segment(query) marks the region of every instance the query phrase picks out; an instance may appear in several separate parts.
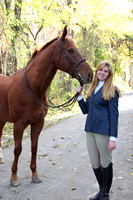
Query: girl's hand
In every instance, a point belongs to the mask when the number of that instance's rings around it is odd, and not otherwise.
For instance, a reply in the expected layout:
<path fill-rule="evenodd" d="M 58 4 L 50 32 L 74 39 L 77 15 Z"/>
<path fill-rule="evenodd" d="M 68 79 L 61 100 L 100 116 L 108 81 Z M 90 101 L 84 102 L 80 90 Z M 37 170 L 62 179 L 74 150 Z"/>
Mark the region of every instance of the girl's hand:
<path fill-rule="evenodd" d="M 108 150 L 111 151 L 115 149 L 116 149 L 116 143 L 117 142 L 113 141 L 110 140 L 108 144 Z"/>
<path fill-rule="evenodd" d="M 80 96 L 83 90 L 83 87 L 79 86 L 76 88 L 76 92 L 79 93 Z"/>

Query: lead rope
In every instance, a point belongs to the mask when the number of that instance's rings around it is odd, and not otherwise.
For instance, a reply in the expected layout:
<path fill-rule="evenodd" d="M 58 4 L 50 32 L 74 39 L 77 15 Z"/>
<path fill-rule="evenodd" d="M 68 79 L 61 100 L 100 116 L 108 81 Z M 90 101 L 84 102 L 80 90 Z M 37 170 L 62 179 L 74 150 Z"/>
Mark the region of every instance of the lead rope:
<path fill-rule="evenodd" d="M 27 65 L 24 69 L 24 80 L 28 90 L 33 99 L 39 104 L 45 108 L 48 109 L 48 107 L 54 108 L 58 108 L 62 109 L 67 107 L 72 106 L 71 108 L 71 110 L 74 105 L 76 101 L 79 94 L 80 93 L 76 93 L 71 99 L 64 103 L 60 105 L 54 105 L 54 104 L 48 97 L 47 95 L 48 101 L 49 101 L 51 105 L 45 103 L 36 97 L 33 93 L 28 83 L 26 76 L 26 73 Z"/>
<path fill-rule="evenodd" d="M 49 98 L 47 95 L 47 97 L 49 102 L 52 106 L 50 107 L 55 108 L 62 109 L 64 111 L 63 107 L 64 108 L 69 107 L 71 106 L 71 110 L 72 108 L 76 102 L 77 100 L 77 96 L 78 98 L 79 93 L 76 93 L 72 98 L 63 104 L 59 105 L 55 105 Z"/>

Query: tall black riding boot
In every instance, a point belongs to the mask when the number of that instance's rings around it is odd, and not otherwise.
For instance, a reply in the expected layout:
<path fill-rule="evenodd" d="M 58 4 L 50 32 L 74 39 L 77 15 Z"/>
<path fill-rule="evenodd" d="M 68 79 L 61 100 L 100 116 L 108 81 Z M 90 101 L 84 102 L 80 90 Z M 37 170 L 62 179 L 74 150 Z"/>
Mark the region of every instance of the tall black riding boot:
<path fill-rule="evenodd" d="M 100 167 L 96 169 L 93 169 L 95 175 L 99 186 L 100 190 L 96 195 L 90 198 L 90 200 L 100 200 L 101 194 L 102 196 L 103 186 L 103 172 L 102 167 Z"/>
<path fill-rule="evenodd" d="M 107 168 L 103 168 L 103 184 L 104 186 L 103 193 L 100 200 L 109 200 L 110 199 L 109 196 L 109 192 L 112 184 L 113 174 L 113 165 L 111 162 Z"/>

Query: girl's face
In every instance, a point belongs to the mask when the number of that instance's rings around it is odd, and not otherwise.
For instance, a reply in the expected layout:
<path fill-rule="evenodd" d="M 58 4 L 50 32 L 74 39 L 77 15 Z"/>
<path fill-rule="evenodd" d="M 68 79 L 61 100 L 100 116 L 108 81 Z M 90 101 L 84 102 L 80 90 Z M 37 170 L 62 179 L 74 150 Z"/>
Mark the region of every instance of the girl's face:
<path fill-rule="evenodd" d="M 97 76 L 99 81 L 104 81 L 108 78 L 109 74 L 109 67 L 107 66 L 102 67 L 100 70 L 97 71 Z"/>

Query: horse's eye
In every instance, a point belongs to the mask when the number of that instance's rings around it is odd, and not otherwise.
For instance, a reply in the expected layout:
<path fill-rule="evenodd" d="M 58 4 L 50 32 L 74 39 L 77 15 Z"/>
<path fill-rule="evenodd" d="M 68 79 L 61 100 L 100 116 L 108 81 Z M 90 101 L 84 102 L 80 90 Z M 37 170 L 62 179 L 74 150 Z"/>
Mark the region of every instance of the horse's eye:
<path fill-rule="evenodd" d="M 73 49 L 69 49 L 68 52 L 70 53 L 74 53 L 74 50 Z"/>

